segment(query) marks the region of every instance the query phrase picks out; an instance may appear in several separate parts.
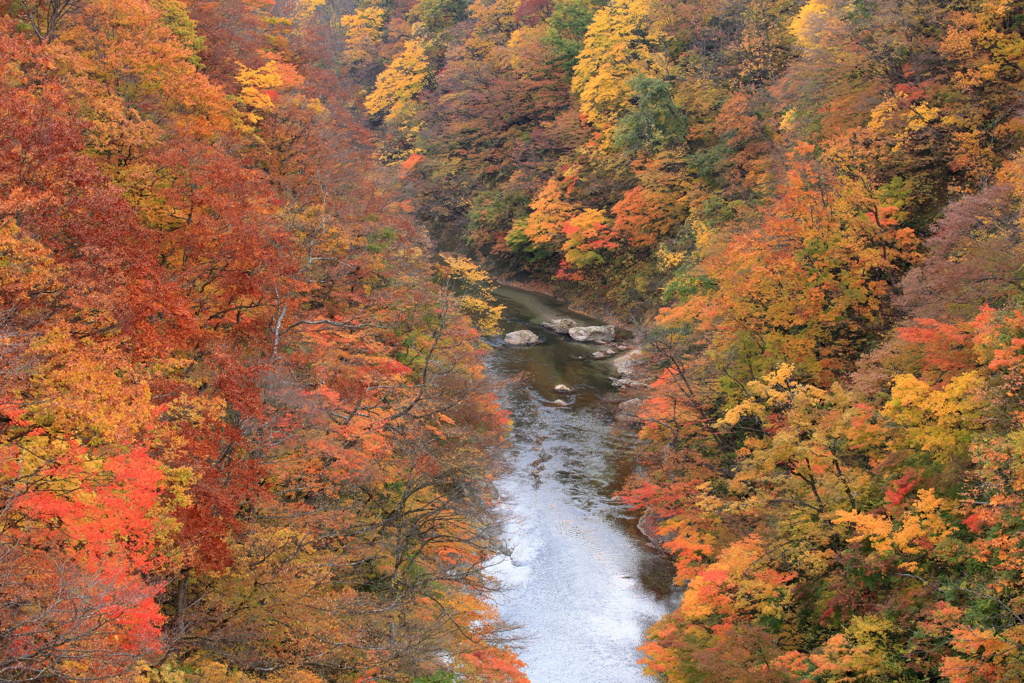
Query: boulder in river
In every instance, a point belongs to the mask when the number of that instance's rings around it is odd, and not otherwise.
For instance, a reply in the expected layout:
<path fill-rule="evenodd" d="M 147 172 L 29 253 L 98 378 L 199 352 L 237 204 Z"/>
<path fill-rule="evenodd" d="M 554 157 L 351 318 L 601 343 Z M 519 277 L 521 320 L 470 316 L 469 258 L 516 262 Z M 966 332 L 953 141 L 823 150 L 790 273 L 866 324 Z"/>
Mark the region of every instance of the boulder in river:
<path fill-rule="evenodd" d="M 578 323 L 572 319 L 564 318 L 543 321 L 542 326 L 559 334 L 568 334 L 571 328 L 577 327 Z"/>
<path fill-rule="evenodd" d="M 605 358 L 607 354 L 605 352 L 601 351 L 597 351 L 593 353 L 592 352 L 591 357 L 595 359 L 600 360 Z"/>
<path fill-rule="evenodd" d="M 563 384 L 559 384 L 554 387 L 554 391 L 561 393 L 572 393 L 572 389 L 568 386 Z"/>
<path fill-rule="evenodd" d="M 567 402 L 561 399 L 555 399 L 551 404 L 551 405 L 561 407 L 565 407 L 569 405 Z"/>
<path fill-rule="evenodd" d="M 600 326 L 573 327 L 568 330 L 569 335 L 573 340 L 578 342 L 593 343 L 610 342 L 614 340 L 615 336 L 615 327 L 610 325 Z"/>
<path fill-rule="evenodd" d="M 504 340 L 505 344 L 517 346 L 525 346 L 539 344 L 541 340 L 536 334 L 529 330 L 518 330 L 506 334 Z"/>

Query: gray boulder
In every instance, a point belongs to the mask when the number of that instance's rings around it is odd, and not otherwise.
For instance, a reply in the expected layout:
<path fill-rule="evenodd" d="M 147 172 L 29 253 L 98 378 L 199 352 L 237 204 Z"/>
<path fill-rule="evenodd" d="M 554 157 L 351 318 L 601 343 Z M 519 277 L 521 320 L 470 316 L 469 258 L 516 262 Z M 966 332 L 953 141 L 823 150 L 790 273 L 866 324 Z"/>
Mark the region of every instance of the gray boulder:
<path fill-rule="evenodd" d="M 571 328 L 577 327 L 577 322 L 571 319 L 564 318 L 560 319 L 555 319 L 543 322 L 542 326 L 559 334 L 568 334 Z"/>
<path fill-rule="evenodd" d="M 628 376 L 632 375 L 636 370 L 641 360 L 642 352 L 638 349 L 634 349 L 616 358 L 612 361 L 612 365 L 619 375 Z"/>
<path fill-rule="evenodd" d="M 619 408 L 620 412 L 633 413 L 637 413 L 642 406 L 642 399 L 638 398 L 633 398 L 619 403 Z"/>
<path fill-rule="evenodd" d="M 642 406 L 642 400 L 638 398 L 633 398 L 619 404 L 617 413 L 615 417 L 616 421 L 629 422 L 640 422 L 637 414 Z"/>
<path fill-rule="evenodd" d="M 615 328 L 609 324 L 604 326 L 571 327 L 568 331 L 569 336 L 574 340 L 578 342 L 594 343 L 609 342 L 613 341 L 615 336 Z"/>
<path fill-rule="evenodd" d="M 529 330 L 518 330 L 506 334 L 504 340 L 505 344 L 516 346 L 525 346 L 539 344 L 541 340 L 536 334 Z"/>

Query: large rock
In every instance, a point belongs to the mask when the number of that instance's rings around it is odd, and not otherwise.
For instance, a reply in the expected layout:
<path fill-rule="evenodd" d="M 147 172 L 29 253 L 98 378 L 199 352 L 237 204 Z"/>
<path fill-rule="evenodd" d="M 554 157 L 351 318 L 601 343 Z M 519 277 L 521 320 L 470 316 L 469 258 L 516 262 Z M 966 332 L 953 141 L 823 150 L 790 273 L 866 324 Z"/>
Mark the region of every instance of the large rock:
<path fill-rule="evenodd" d="M 556 319 L 543 322 L 542 326 L 559 334 L 568 334 L 571 328 L 577 327 L 577 322 L 571 319 L 564 318 L 560 319 Z"/>
<path fill-rule="evenodd" d="M 626 422 L 638 422 L 640 421 L 637 415 L 638 411 L 642 408 L 642 400 L 638 398 L 634 398 L 624 401 L 619 404 L 617 413 L 615 417 L 616 420 Z"/>
<path fill-rule="evenodd" d="M 504 342 L 509 345 L 520 346 L 525 346 L 538 344 L 542 341 L 536 334 L 529 330 L 516 330 L 505 335 Z"/>
<path fill-rule="evenodd" d="M 618 374 L 627 377 L 633 374 L 636 370 L 641 360 L 642 352 L 638 349 L 634 349 L 618 357 L 611 361 L 613 367 Z"/>
<path fill-rule="evenodd" d="M 568 330 L 569 337 L 578 342 L 587 342 L 591 343 L 610 342 L 614 340 L 615 336 L 615 328 L 609 324 L 604 326 L 573 327 Z"/>

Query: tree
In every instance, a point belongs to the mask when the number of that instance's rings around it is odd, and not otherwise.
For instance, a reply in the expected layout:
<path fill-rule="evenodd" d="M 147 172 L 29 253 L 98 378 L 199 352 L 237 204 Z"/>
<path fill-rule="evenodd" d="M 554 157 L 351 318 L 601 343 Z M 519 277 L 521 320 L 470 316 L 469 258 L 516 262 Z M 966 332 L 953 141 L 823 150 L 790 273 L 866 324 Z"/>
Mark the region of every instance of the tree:
<path fill-rule="evenodd" d="M 572 90 L 579 97 L 581 114 L 601 133 L 605 133 L 617 123 L 624 113 L 632 109 L 633 88 L 630 84 L 635 76 L 658 78 L 665 75 L 667 65 L 663 56 L 658 53 L 658 43 L 662 38 L 652 25 L 648 6 L 642 2 L 627 2 L 623 0 L 614 2 L 596 12 L 590 25 L 573 71 Z"/>
<path fill-rule="evenodd" d="M 413 37 L 406 41 L 403 49 L 377 78 L 376 85 L 367 98 L 365 104 L 367 111 L 372 115 L 384 113 L 387 121 L 401 130 L 407 137 L 415 135 L 419 128 L 416 115 L 416 97 L 427 87 L 432 74 L 423 40 Z"/>

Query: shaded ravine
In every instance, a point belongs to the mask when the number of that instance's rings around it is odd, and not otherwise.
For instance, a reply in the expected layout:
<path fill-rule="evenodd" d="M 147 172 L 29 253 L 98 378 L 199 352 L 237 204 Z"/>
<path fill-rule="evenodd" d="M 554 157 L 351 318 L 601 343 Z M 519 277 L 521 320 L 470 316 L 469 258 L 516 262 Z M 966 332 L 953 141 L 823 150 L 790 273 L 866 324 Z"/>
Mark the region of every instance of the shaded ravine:
<path fill-rule="evenodd" d="M 534 347 L 497 346 L 488 356 L 488 372 L 497 380 L 508 380 L 500 400 L 515 422 L 507 446 L 511 472 L 498 483 L 505 502 L 508 554 L 491 568 L 503 587 L 494 598 L 503 619 L 518 627 L 520 654 L 532 683 L 650 683 L 637 661 L 645 630 L 672 606 L 672 564 L 636 531 L 636 518 L 610 498 L 628 472 L 629 437 L 613 433 L 613 407 L 601 398 L 615 391 L 609 382 L 610 362 L 585 360 L 597 347 L 577 343 L 539 326 L 542 321 L 566 316 L 587 325 L 603 323 L 568 310 L 549 297 L 503 286 L 496 293 L 506 307 L 502 330 L 531 329 L 545 341 Z M 557 394 L 552 388 L 561 383 L 574 389 L 571 395 Z M 567 408 L 553 404 L 558 398 L 570 402 Z"/>

